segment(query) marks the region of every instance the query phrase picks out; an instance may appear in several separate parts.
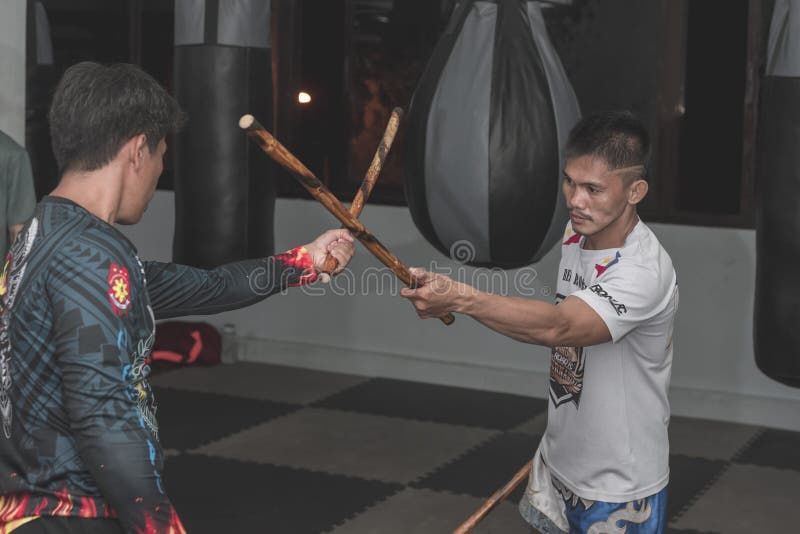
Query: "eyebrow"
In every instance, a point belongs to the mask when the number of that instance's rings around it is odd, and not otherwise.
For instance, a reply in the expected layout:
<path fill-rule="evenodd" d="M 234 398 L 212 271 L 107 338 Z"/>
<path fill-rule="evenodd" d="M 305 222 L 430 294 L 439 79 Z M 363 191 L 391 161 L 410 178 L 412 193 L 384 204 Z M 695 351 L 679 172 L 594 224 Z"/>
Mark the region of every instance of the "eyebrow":
<path fill-rule="evenodd" d="M 594 182 L 579 182 L 570 176 L 564 170 L 563 175 L 564 177 L 569 179 L 577 185 L 582 186 L 593 187 L 597 189 L 605 189 L 605 185 Z"/>

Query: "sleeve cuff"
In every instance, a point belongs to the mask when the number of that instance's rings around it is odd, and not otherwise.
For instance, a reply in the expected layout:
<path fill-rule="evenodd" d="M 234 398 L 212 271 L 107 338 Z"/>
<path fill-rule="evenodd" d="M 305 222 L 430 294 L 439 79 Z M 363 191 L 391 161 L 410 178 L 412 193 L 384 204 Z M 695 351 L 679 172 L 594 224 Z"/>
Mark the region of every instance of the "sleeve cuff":
<path fill-rule="evenodd" d="M 609 304 L 604 301 L 599 301 L 590 294 L 586 294 L 581 290 L 570 295 L 580 299 L 596 313 L 606 325 L 612 338 L 612 343 L 617 343 L 626 333 L 608 312 L 606 308 Z"/>
<path fill-rule="evenodd" d="M 300 246 L 292 249 L 281 254 L 274 256 L 275 260 L 282 262 L 285 266 L 293 271 L 297 274 L 289 278 L 288 287 L 297 287 L 313 283 L 318 280 L 318 274 L 315 268 L 310 254 L 304 246 Z"/>

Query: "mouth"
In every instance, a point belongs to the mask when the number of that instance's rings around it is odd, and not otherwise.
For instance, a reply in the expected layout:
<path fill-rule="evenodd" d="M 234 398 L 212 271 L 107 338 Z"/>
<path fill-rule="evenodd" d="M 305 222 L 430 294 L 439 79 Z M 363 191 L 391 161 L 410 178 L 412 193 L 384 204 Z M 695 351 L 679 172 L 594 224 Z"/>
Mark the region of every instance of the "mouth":
<path fill-rule="evenodd" d="M 574 222 L 578 222 L 578 223 L 582 222 L 591 221 L 590 217 L 580 215 L 574 212 L 570 212 L 570 219 Z"/>

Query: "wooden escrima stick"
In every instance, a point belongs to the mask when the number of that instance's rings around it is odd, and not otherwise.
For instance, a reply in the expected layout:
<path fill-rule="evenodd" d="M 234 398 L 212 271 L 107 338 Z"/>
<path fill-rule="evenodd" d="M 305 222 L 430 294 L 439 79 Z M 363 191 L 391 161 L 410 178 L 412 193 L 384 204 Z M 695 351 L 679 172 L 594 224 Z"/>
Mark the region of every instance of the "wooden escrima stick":
<path fill-rule="evenodd" d="M 358 217 L 363 209 L 364 204 L 369 197 L 379 175 L 390 150 L 399 127 L 403 112 L 401 108 L 395 107 L 392 112 L 383 136 L 363 181 L 350 207 L 350 211 L 354 216 Z"/>
<path fill-rule="evenodd" d="M 386 158 L 391 147 L 399 126 L 399 123 L 403 113 L 401 108 L 395 107 L 392 112 L 383 136 L 365 176 L 353 201 L 350 206 L 349 211 L 355 218 L 359 217 L 383 167 Z M 326 259 L 326 261 L 320 272 L 329 274 L 334 272 L 339 265 L 335 258 L 329 255 Z"/>
<path fill-rule="evenodd" d="M 290 172 L 306 190 L 326 208 L 332 215 L 380 261 L 392 271 L 406 285 L 413 288 L 419 287 L 419 283 L 406 266 L 392 253 L 356 218 L 351 214 L 320 180 L 287 149 L 259 124 L 253 116 L 248 114 L 241 117 L 239 125 L 253 141 L 257 143 L 261 149 Z M 456 320 L 453 315 L 449 313 L 440 318 L 447 326 Z"/>

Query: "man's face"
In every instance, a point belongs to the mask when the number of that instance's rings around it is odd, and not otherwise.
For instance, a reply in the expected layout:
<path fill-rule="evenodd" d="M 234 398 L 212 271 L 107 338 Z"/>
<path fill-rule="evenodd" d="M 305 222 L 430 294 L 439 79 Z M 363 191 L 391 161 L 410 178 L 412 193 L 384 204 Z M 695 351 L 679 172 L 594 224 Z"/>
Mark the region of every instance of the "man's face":
<path fill-rule="evenodd" d="M 610 171 L 607 164 L 601 159 L 587 155 L 571 159 L 566 162 L 562 186 L 573 229 L 576 233 L 589 237 L 603 231 L 620 218 L 628 205 L 628 186 L 619 171 Z"/>

